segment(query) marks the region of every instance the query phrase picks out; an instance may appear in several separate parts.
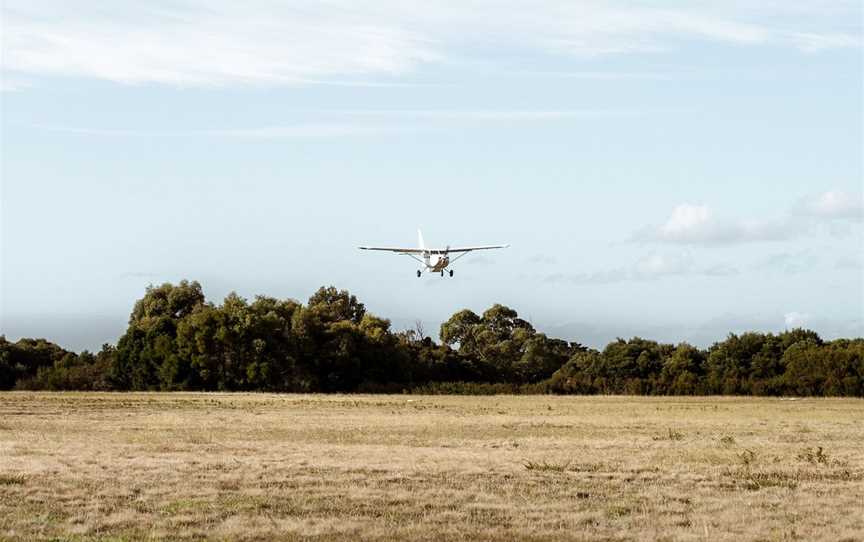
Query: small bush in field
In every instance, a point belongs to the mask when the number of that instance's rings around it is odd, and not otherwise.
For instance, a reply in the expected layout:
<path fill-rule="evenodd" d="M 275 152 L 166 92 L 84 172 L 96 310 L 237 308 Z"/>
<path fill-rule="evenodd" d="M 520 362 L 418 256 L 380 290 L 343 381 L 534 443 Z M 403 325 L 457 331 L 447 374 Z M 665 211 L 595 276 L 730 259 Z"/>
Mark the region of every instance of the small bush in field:
<path fill-rule="evenodd" d="M 682 432 L 669 428 L 667 431 L 659 435 L 652 436 L 652 440 L 659 441 L 663 440 L 678 441 L 683 440 L 684 436 Z"/>
<path fill-rule="evenodd" d="M 720 444 L 724 446 L 730 446 L 735 445 L 736 441 L 734 437 L 730 435 L 723 435 L 719 440 Z"/>
<path fill-rule="evenodd" d="M 564 472 L 569 469 L 571 462 L 569 461 L 559 463 L 543 461 L 541 462 L 537 462 L 526 460 L 523 464 L 526 470 L 532 471 L 549 472 Z"/>
<path fill-rule="evenodd" d="M 757 460 L 757 455 L 755 451 L 751 449 L 744 449 L 743 451 L 737 454 L 739 458 L 744 466 L 749 466 L 753 464 Z"/>
<path fill-rule="evenodd" d="M 814 464 L 826 464 L 830 461 L 822 446 L 819 446 L 814 448 L 806 448 L 805 450 L 798 454 L 797 459 Z"/>

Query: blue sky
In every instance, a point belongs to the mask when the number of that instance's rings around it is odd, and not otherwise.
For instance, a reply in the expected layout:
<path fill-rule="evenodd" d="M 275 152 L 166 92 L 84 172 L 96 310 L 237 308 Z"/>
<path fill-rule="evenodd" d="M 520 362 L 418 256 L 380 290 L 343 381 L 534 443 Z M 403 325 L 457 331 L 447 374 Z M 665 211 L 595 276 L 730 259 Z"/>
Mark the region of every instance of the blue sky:
<path fill-rule="evenodd" d="M 6 0 L 2 20 L 2 191 L 0 195 L 0 332 L 11 338 L 42 335 L 75 349 L 96 347 L 121 335 L 132 305 L 148 284 L 196 278 L 215 302 L 231 291 L 305 299 L 321 284 L 345 287 L 400 329 L 422 319 L 431 332 L 454 311 L 505 302 L 548 333 L 597 346 L 620 335 L 709 344 L 730 331 L 808 326 L 828 337 L 864 335 L 864 162 L 862 158 L 862 8 L 860 2 L 388 2 L 282 2 L 172 1 L 125 3 Z M 416 277 L 411 259 L 356 251 L 357 244 L 412 244 L 421 226 L 429 244 L 512 243 L 506 251 L 470 256 L 457 263 L 455 278 Z"/>

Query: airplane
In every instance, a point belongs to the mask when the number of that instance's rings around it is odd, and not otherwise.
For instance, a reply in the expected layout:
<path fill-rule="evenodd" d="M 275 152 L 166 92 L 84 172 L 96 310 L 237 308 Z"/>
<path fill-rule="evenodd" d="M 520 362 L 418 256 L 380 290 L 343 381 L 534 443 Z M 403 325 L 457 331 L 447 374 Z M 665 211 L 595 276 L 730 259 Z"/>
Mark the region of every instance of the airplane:
<path fill-rule="evenodd" d="M 452 278 L 455 272 L 447 267 L 472 251 L 508 248 L 510 244 L 452 248 L 448 245 L 445 249 L 426 248 L 422 233 L 418 228 L 418 248 L 400 248 L 382 247 L 360 246 L 359 249 L 365 250 L 393 252 L 402 255 L 406 255 L 420 262 L 425 268 L 416 271 L 418 279 L 424 270 L 430 273 L 439 273 L 443 277 L 446 270 Z M 450 253 L 460 253 L 454 259 L 450 258 Z"/>

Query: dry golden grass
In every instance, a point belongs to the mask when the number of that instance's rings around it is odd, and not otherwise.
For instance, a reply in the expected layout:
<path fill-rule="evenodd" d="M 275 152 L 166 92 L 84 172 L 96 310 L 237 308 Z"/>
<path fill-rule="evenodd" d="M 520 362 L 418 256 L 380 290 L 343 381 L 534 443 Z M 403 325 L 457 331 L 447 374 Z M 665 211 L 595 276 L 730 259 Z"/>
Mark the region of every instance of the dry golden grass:
<path fill-rule="evenodd" d="M 19 393 L 0 393 L 0 539 L 191 539 L 463 539 L 864 540 L 864 402 L 857 400 L 796 400 L 727 398 L 352 396 L 234 394 L 171 394 Z"/>

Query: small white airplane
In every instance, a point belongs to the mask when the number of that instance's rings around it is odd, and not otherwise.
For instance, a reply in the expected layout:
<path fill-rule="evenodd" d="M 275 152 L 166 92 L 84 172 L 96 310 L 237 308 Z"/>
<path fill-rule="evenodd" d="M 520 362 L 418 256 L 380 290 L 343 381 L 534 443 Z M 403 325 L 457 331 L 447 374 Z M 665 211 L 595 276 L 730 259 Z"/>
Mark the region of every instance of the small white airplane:
<path fill-rule="evenodd" d="M 382 251 L 393 252 L 402 255 L 406 255 L 420 262 L 424 267 L 416 272 L 418 279 L 424 270 L 430 273 L 439 273 L 443 277 L 446 270 L 452 278 L 455 272 L 451 269 L 447 269 L 450 264 L 473 251 L 507 248 L 511 245 L 496 245 L 452 248 L 448 245 L 445 249 L 426 248 L 422 233 L 418 229 L 418 248 L 410 248 L 378 247 L 362 246 L 357 248 L 364 250 Z M 450 253 L 460 254 L 451 260 Z"/>

